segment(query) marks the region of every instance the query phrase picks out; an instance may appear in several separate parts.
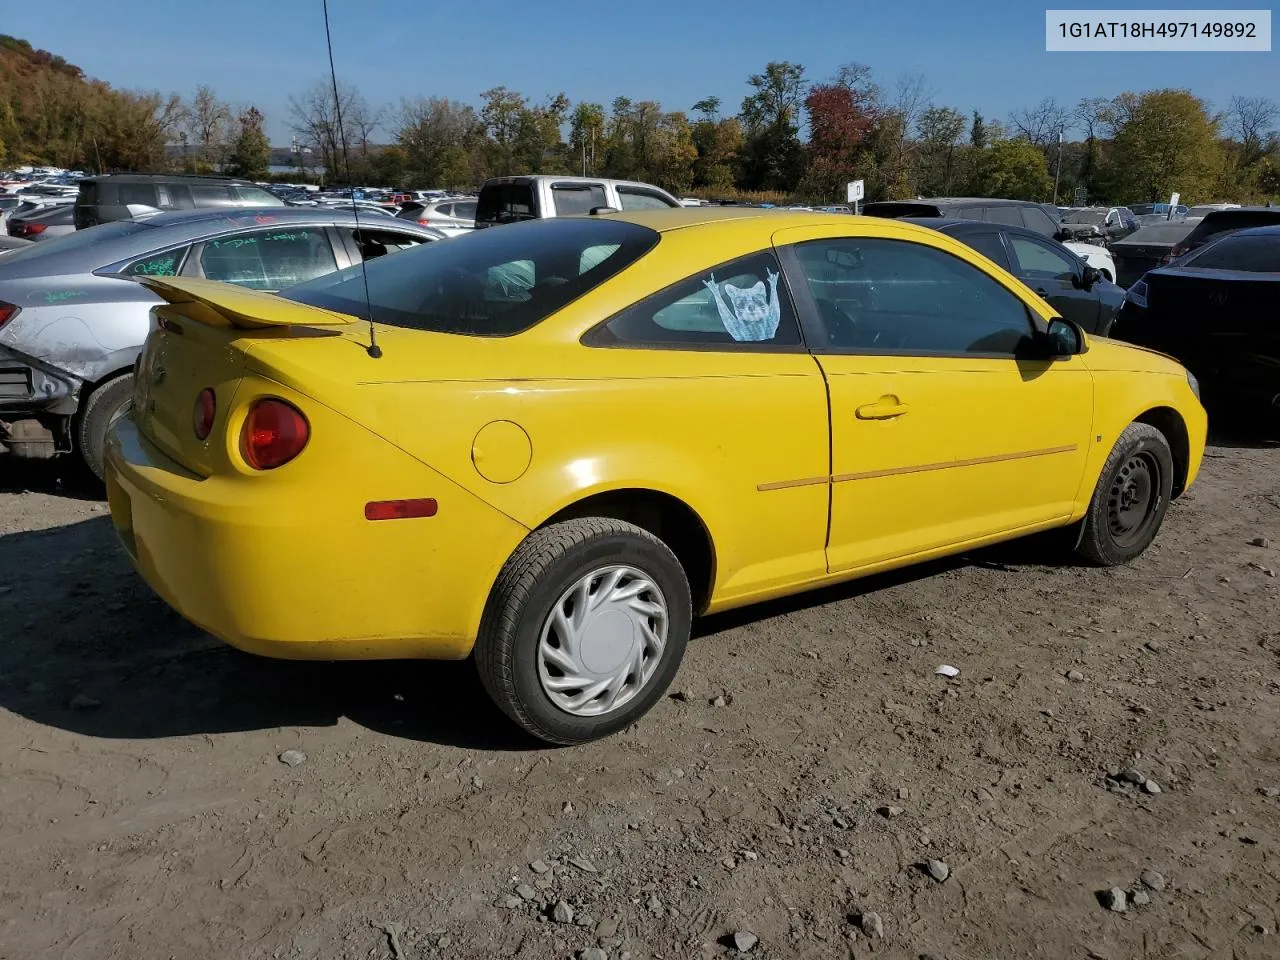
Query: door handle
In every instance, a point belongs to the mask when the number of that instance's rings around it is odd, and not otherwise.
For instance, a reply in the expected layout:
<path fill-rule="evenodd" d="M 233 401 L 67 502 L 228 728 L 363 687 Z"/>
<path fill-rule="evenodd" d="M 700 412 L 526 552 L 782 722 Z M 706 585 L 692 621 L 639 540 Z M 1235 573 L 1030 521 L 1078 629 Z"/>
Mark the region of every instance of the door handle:
<path fill-rule="evenodd" d="M 1047 291 L 1044 287 L 1040 287 L 1036 289 L 1037 294 L 1043 297 L 1047 296 Z"/>
<path fill-rule="evenodd" d="M 907 413 L 908 409 L 907 405 L 903 404 L 895 397 L 885 397 L 874 403 L 858 407 L 855 412 L 857 418 L 867 420 L 880 420 L 896 418 Z"/>

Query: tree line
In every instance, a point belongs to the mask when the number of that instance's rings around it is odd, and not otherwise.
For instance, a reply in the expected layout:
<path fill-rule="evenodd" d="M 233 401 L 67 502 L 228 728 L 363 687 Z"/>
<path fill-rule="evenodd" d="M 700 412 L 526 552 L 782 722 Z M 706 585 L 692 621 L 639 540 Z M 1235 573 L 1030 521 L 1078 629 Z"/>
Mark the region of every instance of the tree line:
<path fill-rule="evenodd" d="M 1257 202 L 1280 195 L 1280 108 L 1265 96 L 1236 96 L 1218 110 L 1186 89 L 1149 90 L 1064 104 L 1049 97 L 1002 120 L 940 104 L 923 76 L 905 76 L 885 86 L 862 64 L 847 64 L 829 78 L 811 81 L 802 65 L 778 60 L 746 79 L 746 94 L 735 114 L 711 95 L 682 110 L 667 110 L 657 101 L 617 97 L 609 104 L 571 101 L 562 93 L 535 100 L 500 85 L 480 94 L 478 106 L 439 97 L 404 98 L 397 104 L 371 106 L 357 88 L 321 79 L 289 99 L 287 122 L 301 148 L 297 177 L 409 187 L 473 188 L 488 177 L 526 173 L 583 174 L 647 181 L 682 195 L 843 201 L 847 181 L 863 179 L 868 200 L 938 195 L 974 195 L 1063 202 L 1082 194 L 1092 203 L 1158 201 L 1178 190 L 1189 203 L 1222 199 Z M 0 36 L 0 164 L 41 163 L 100 171 L 177 169 L 227 172 L 264 180 L 271 155 L 262 112 L 252 105 L 235 110 L 204 85 L 189 96 L 112 89 L 62 59 L 14 38 Z"/>

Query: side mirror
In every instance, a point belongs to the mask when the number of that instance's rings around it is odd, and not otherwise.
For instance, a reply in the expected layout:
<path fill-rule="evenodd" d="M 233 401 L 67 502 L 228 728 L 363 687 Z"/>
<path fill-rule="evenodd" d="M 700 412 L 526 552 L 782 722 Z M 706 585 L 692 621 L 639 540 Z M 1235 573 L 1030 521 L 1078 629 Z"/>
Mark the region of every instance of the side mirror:
<path fill-rule="evenodd" d="M 621 212 L 616 208 L 605 206 L 598 206 L 590 209 L 589 214 L 595 216 L 617 212 Z"/>
<path fill-rule="evenodd" d="M 1077 280 L 1076 285 L 1083 290 L 1088 291 L 1101 279 L 1101 275 L 1098 270 L 1090 265 L 1085 264 L 1082 272 Z"/>
<path fill-rule="evenodd" d="M 1053 239 L 1061 242 L 1070 240 L 1075 235 L 1068 229 L 1064 228 L 1060 228 L 1053 234 Z"/>
<path fill-rule="evenodd" d="M 1084 353 L 1086 349 L 1085 337 L 1081 329 L 1070 321 L 1060 318 L 1055 318 L 1049 322 L 1045 337 L 1050 359 L 1063 359 Z"/>

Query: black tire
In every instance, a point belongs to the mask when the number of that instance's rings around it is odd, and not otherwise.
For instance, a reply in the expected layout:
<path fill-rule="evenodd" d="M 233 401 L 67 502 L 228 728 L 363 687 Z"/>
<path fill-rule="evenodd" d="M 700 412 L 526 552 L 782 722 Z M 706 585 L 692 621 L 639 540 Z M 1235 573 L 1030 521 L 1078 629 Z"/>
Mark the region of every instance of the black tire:
<path fill-rule="evenodd" d="M 130 400 L 133 388 L 133 374 L 126 374 L 101 384 L 91 393 L 81 411 L 76 438 L 78 452 L 81 459 L 99 481 L 104 481 L 104 458 L 106 435 L 111 422 Z"/>
<path fill-rule="evenodd" d="M 663 695 L 679 668 L 689 636 L 692 617 L 690 589 L 685 572 L 675 555 L 663 542 L 638 526 L 612 519 L 591 517 L 566 521 L 536 530 L 519 546 L 500 573 L 486 606 L 475 648 L 475 660 L 482 683 L 498 707 L 527 732 L 546 742 L 566 746 L 597 739 L 625 728 L 647 712 Z M 667 638 L 650 679 L 622 706 L 595 717 L 578 716 L 558 707 L 544 690 L 539 677 L 538 650 L 544 624 L 564 592 L 597 568 L 623 563 L 647 575 L 661 591 L 667 607 Z"/>
<path fill-rule="evenodd" d="M 1102 566 L 1113 566 L 1127 563 L 1143 553 L 1157 535 L 1172 496 L 1174 464 L 1169 444 L 1164 434 L 1149 424 L 1133 423 L 1121 434 L 1105 463 L 1083 524 L 1077 554 L 1089 563 Z"/>

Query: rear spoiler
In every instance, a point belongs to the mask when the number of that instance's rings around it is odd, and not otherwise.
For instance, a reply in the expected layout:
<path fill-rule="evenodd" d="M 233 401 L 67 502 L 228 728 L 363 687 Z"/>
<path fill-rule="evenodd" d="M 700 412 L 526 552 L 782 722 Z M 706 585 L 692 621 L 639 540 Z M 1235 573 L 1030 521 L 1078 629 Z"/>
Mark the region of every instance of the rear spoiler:
<path fill-rule="evenodd" d="M 197 278 L 149 277 L 130 277 L 157 294 L 169 304 L 185 306 L 184 315 L 193 320 L 213 326 L 228 326 L 240 329 L 260 329 L 282 326 L 335 326 L 356 323 L 358 318 L 279 298 L 272 294 L 240 287 L 226 283 Z"/>

